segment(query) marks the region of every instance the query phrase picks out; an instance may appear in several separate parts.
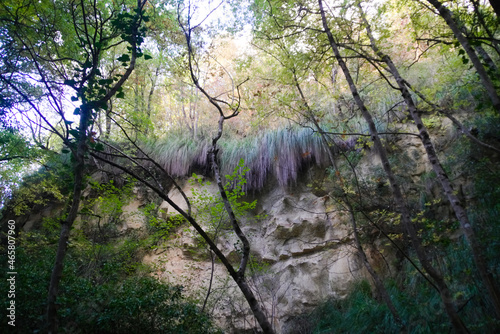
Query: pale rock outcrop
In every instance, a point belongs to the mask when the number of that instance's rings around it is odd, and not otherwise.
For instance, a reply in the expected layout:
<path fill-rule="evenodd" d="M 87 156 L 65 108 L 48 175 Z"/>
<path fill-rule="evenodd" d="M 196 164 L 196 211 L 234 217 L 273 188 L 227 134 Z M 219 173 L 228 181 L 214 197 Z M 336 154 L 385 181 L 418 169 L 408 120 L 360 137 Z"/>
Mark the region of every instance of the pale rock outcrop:
<path fill-rule="evenodd" d="M 270 317 L 278 333 L 285 332 L 293 318 L 311 310 L 322 301 L 329 297 L 341 297 L 345 295 L 350 283 L 362 274 L 351 240 L 349 229 L 329 198 L 315 196 L 308 187 L 298 185 L 287 190 L 279 187 L 268 186 L 270 190 L 259 193 L 256 214 L 266 214 L 265 218 L 259 221 L 244 219 L 241 223 L 243 230 L 251 242 L 251 254 L 256 265 L 250 266 L 247 275 Z M 156 265 L 158 276 L 171 283 L 184 285 L 187 293 L 198 297 L 202 305 L 210 282 L 212 267 L 211 257 L 207 249 L 199 246 L 199 239 L 192 228 L 181 227 L 153 254 L 148 255 L 144 260 Z M 229 333 L 242 333 L 258 326 L 255 322 L 241 294 L 223 266 L 215 261 L 212 287 L 207 308 Z M 238 266 L 238 256 L 234 246 L 237 242 L 236 236 L 229 230 L 225 230 L 217 242 L 225 255 L 234 260 L 234 265 Z M 185 202 L 176 189 L 169 196 L 185 210 Z M 185 181 L 183 188 L 188 196 L 192 195 L 194 186 L 199 191 L 199 186 Z M 160 207 L 168 215 L 177 213 L 165 202 Z M 211 194 L 217 194 L 215 185 L 211 185 L 206 188 Z"/>

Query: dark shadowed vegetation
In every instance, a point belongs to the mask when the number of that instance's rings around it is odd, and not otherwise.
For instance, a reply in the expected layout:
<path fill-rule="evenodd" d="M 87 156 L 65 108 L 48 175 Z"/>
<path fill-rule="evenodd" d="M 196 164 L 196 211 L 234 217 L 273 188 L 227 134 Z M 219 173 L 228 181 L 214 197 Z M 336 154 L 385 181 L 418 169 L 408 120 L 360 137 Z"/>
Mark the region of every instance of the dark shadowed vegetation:
<path fill-rule="evenodd" d="M 203 298 L 186 297 L 185 287 L 166 284 L 154 274 L 166 268 L 153 268 L 142 263 L 153 252 L 162 252 L 162 243 L 182 241 L 192 259 L 210 259 L 211 269 L 221 265 L 240 291 L 256 332 L 273 334 L 285 328 L 294 333 L 500 333 L 500 24 L 498 4 L 487 0 L 387 0 L 377 1 L 189 0 L 3 0 L 0 5 L 0 203 L 2 268 L 0 296 L 8 289 L 5 268 L 17 271 L 17 328 L 9 327 L 4 317 L 0 329 L 21 333 L 219 333 L 204 310 L 210 298 L 213 275 Z M 251 268 L 261 261 L 270 280 L 289 287 L 294 282 L 281 282 L 283 261 L 333 249 L 338 240 L 320 240 L 334 226 L 342 226 L 346 234 L 339 243 L 347 245 L 358 270 L 350 273 L 360 280 L 340 299 L 332 281 L 325 284 L 317 309 L 304 295 L 300 301 L 308 310 L 287 327 L 288 314 L 280 314 L 298 300 L 280 304 L 277 297 L 259 293 L 259 271 Z M 262 245 L 276 236 L 281 216 L 266 220 L 265 205 L 257 204 L 259 197 L 274 189 L 285 194 L 274 201 L 288 205 L 296 187 L 324 207 L 324 213 L 293 207 L 324 225 L 325 233 L 301 229 L 308 220 L 286 216 L 290 237 L 276 245 Z M 279 248 L 291 246 L 314 233 L 314 247 L 282 257 Z M 196 190 L 212 181 L 216 194 Z M 254 261 L 259 248 L 276 250 Z M 15 260 L 9 242 L 15 238 Z M 191 186 L 191 199 L 182 191 Z M 181 239 L 188 235 L 196 245 Z M 10 301 L 1 299 L 4 311 Z"/>
<path fill-rule="evenodd" d="M 115 333 L 119 334 L 134 333 L 218 333 L 208 316 L 201 312 L 195 301 L 184 296 L 183 287 L 167 284 L 152 276 L 152 268 L 142 263 L 142 258 L 154 240 L 147 235 L 138 233 L 132 233 L 125 236 L 118 232 L 116 222 L 110 219 L 102 219 L 109 222 L 92 227 L 83 225 L 83 229 L 77 228 L 70 242 L 58 303 L 59 327 L 63 333 Z M 14 330 L 3 321 L 0 325 L 1 331 L 7 333 L 33 333 L 44 329 L 44 314 L 46 306 L 47 285 L 54 259 L 54 253 L 58 237 L 58 220 L 53 218 L 46 218 L 41 226 L 35 227 L 33 231 L 20 234 L 17 243 L 16 259 L 18 275 L 16 283 L 19 288 L 16 292 L 17 317 L 23 321 L 17 321 Z M 8 289 L 5 270 L 2 274 L 1 289 Z M 99 192 L 99 196 L 107 196 L 109 202 L 117 201 L 109 193 Z M 105 218 L 109 218 L 110 212 L 105 209 L 99 213 Z M 2 302 L 2 308 L 7 308 L 8 302 L 5 298 Z"/>

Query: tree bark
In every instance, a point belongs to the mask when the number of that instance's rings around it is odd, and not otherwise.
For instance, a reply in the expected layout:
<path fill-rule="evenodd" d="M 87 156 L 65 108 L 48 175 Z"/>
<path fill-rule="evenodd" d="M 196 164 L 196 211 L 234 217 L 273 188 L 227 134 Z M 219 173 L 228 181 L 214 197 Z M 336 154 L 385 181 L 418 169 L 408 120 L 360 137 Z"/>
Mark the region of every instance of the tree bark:
<path fill-rule="evenodd" d="M 442 275 L 432 265 L 419 240 L 417 231 L 411 220 L 409 211 L 404 202 L 402 193 L 398 183 L 397 183 L 385 150 L 379 136 L 374 122 L 372 118 L 360 96 L 346 63 L 341 56 L 336 42 L 328 25 L 325 12 L 323 8 L 322 0 L 318 0 L 324 30 L 327 35 L 330 45 L 347 81 L 353 97 L 364 118 L 368 124 L 372 140 L 382 163 L 383 168 L 388 178 L 392 190 L 395 203 L 401 216 L 401 220 L 407 232 L 420 262 L 425 270 L 433 280 L 439 292 L 446 311 L 453 327 L 457 333 L 468 333 L 468 330 L 459 317 L 454 305 L 452 295 Z"/>
<path fill-rule="evenodd" d="M 498 73 L 498 68 L 491 57 L 481 45 L 476 45 L 475 48 L 477 52 L 489 69 L 491 69 L 494 73 Z"/>
<path fill-rule="evenodd" d="M 446 22 L 453 33 L 465 51 L 479 76 L 481 81 L 491 100 L 494 108 L 498 112 L 500 112 L 500 98 L 495 88 L 479 58 L 467 39 L 463 34 L 453 18 L 452 12 L 439 1 L 437 0 L 426 0 L 437 9 L 440 15 Z"/>
<path fill-rule="evenodd" d="M 104 111 L 105 117 L 105 131 L 104 136 L 105 140 L 109 140 L 111 133 L 111 125 L 112 127 L 111 120 L 111 116 L 113 109 L 113 105 L 112 100 L 109 100 L 108 103 L 108 109 Z"/>

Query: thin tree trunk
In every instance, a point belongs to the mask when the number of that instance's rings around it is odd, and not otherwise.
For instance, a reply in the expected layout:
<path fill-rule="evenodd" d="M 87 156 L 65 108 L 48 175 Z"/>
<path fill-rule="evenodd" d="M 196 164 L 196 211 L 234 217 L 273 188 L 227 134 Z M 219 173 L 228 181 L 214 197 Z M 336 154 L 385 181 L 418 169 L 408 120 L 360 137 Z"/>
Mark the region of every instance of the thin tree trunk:
<path fill-rule="evenodd" d="M 382 163 L 383 168 L 389 180 L 393 194 L 394 200 L 401 215 L 401 220 L 406 229 L 420 262 L 425 270 L 433 280 L 439 292 L 446 311 L 453 327 L 457 333 L 468 333 L 467 329 L 459 317 L 454 305 L 452 295 L 443 277 L 432 265 L 419 240 L 417 231 L 411 220 L 409 211 L 404 202 L 402 193 L 398 183 L 397 183 L 385 150 L 379 136 L 374 122 L 372 118 L 360 96 L 345 62 L 341 56 L 336 42 L 329 28 L 325 12 L 323 8 L 322 0 L 318 0 L 324 30 L 327 35 L 330 45 L 347 81 L 354 99 L 364 118 L 368 124 L 372 140 Z"/>
<path fill-rule="evenodd" d="M 158 65 L 152 78 L 151 79 L 151 88 L 148 95 L 147 101 L 146 114 L 149 121 L 151 120 L 151 106 L 152 100 L 156 86 L 156 84 L 160 69 L 160 65 Z M 147 135 L 149 130 L 149 123 L 148 125 L 144 131 L 145 135 Z"/>
<path fill-rule="evenodd" d="M 362 246 L 359 236 L 354 210 L 345 192 L 342 192 L 342 200 L 347 208 L 350 218 L 356 247 L 363 264 L 373 279 L 378 293 L 389 309 L 397 324 L 403 329 L 405 326 L 384 285 L 378 274 L 371 265 Z M 304 105 L 308 113 L 308 118 L 312 120 L 316 129 L 320 134 L 324 146 L 327 152 L 330 162 L 335 169 L 339 170 L 328 141 L 326 135 L 313 115 L 310 107 L 301 88 L 296 75 L 294 71 L 293 75 L 296 87 L 298 90 Z M 341 181 L 341 176 L 339 175 L 336 177 Z"/>
<path fill-rule="evenodd" d="M 106 127 L 104 136 L 105 140 L 109 140 L 111 131 L 111 117 L 113 106 L 112 100 L 109 100 L 108 103 L 108 108 L 109 109 L 105 110 L 105 119 Z"/>
<path fill-rule="evenodd" d="M 250 243 L 241 229 L 238 223 L 224 188 L 220 174 L 216 156 L 218 151 L 217 144 L 218 140 L 221 138 L 223 130 L 223 126 L 225 119 L 224 114 L 219 117 L 218 132 L 216 136 L 212 141 L 212 147 L 209 153 L 216 182 L 226 211 L 232 224 L 235 233 L 242 243 L 242 253 L 239 267 L 234 278 L 247 300 L 254 315 L 264 333 L 274 333 L 272 326 L 260 305 L 258 302 L 245 277 L 246 268 L 250 257 Z"/>
<path fill-rule="evenodd" d="M 476 144 L 486 148 L 500 153 L 500 149 L 484 142 L 480 140 L 471 133 L 461 122 L 448 112 L 440 108 L 436 105 L 430 101 L 419 91 L 414 88 L 406 81 L 404 81 L 405 85 L 416 94 L 425 102 L 429 105 L 436 111 L 442 114 L 453 122 L 454 125 L 468 138 Z"/>
<path fill-rule="evenodd" d="M 486 71 L 479 58 L 467 39 L 463 34 L 453 18 L 452 12 L 439 1 L 437 0 L 426 0 L 437 9 L 440 15 L 446 22 L 459 42 L 462 46 L 479 76 L 481 81 L 489 96 L 496 111 L 500 113 L 500 98 L 495 88 Z"/>
<path fill-rule="evenodd" d="M 475 48 L 480 57 L 481 57 L 489 69 L 495 73 L 498 73 L 498 68 L 491 57 L 481 45 L 476 45 Z"/>
<path fill-rule="evenodd" d="M 92 117 L 92 111 L 102 105 L 109 102 L 128 78 L 134 69 L 137 56 L 137 38 L 140 20 L 136 20 L 130 27 L 132 37 L 129 42 L 132 48 L 131 53 L 131 59 L 128 67 L 121 77 L 111 89 L 106 92 L 106 95 L 97 101 L 87 101 L 82 93 L 82 104 L 80 108 L 80 121 L 78 129 L 77 148 L 72 150 L 75 159 L 74 172 L 74 183 L 72 203 L 66 218 L 62 223 L 60 237 L 54 266 L 52 271 L 51 276 L 47 300 L 47 309 L 46 313 L 47 321 L 47 330 L 49 334 L 57 333 L 57 309 L 56 302 L 63 270 L 64 259 L 66 254 L 71 228 L 77 216 L 79 208 L 81 194 L 84 186 L 85 160 L 85 156 L 88 151 L 87 142 L 87 133 Z M 137 0 L 137 7 L 140 13 L 147 0 Z M 93 69 L 97 68 L 98 56 L 93 59 Z M 84 17 L 86 16 L 83 4 L 82 11 Z M 62 138 L 65 142 L 68 138 Z"/>
<path fill-rule="evenodd" d="M 85 161 L 85 154 L 87 150 L 86 142 L 91 110 L 86 107 L 82 107 L 81 111 L 79 129 L 79 135 L 77 148 L 74 152 L 76 162 L 74 169 L 74 185 L 72 203 L 68 215 L 61 225 L 61 231 L 54 265 L 51 276 L 48 294 L 47 307 L 47 329 L 49 334 L 56 333 L 58 329 L 57 316 L 57 308 L 56 301 L 59 291 L 60 281 L 62 276 L 64 260 L 67 250 L 71 228 L 77 216 L 79 208 L 81 195 L 84 185 L 83 181 L 84 177 Z"/>
<path fill-rule="evenodd" d="M 491 46 L 497 53 L 498 54 L 500 54 L 499 46 L 499 42 L 498 41 L 495 37 L 493 32 L 490 29 L 490 28 L 486 22 L 484 17 L 483 12 L 480 7 L 481 7 L 480 2 L 479 0 L 471 0 L 474 10 L 477 16 L 477 18 L 482 27 L 486 32 L 487 36 L 490 38 Z M 481 50 L 480 52 L 478 48 L 478 51 L 480 54 Z M 481 47 L 482 48 L 480 44 L 479 47 Z"/>
<path fill-rule="evenodd" d="M 204 312 L 210 295 L 212 290 L 213 279 L 214 275 L 215 267 L 215 258 L 213 253 L 210 249 L 209 251 L 211 260 L 211 272 L 209 284 L 206 295 L 204 301 L 201 311 Z"/>
<path fill-rule="evenodd" d="M 358 4 L 373 51 L 388 65 L 389 71 L 394 77 L 396 81 L 407 106 L 410 114 L 416 125 L 420 135 L 421 140 L 426 151 L 428 158 L 440 184 L 453 209 L 471 249 L 475 263 L 483 282 L 489 293 L 489 298 L 493 305 L 498 318 L 500 318 L 500 295 L 491 274 L 488 269 L 487 262 L 483 251 L 478 243 L 465 209 L 461 204 L 453 189 L 453 187 L 447 175 L 440 162 L 427 130 L 417 110 L 416 106 L 406 85 L 397 68 L 390 57 L 382 52 L 377 46 L 369 24 L 360 5 Z"/>

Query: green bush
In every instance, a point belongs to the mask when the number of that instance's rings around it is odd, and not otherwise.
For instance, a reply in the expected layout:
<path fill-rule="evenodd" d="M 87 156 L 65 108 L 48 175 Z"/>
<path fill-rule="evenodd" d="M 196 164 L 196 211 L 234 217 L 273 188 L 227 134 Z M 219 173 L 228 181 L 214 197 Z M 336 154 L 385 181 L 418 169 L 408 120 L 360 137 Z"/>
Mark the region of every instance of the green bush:
<path fill-rule="evenodd" d="M 327 300 L 311 313 L 301 317 L 300 322 L 309 324 L 309 328 L 303 333 L 399 333 L 400 329 L 385 304 L 375 296 L 372 288 L 367 281 L 361 281 L 354 284 L 346 298 Z M 500 322 L 494 318 L 491 306 L 485 305 L 480 280 L 476 272 L 471 272 L 470 268 L 474 268 L 468 247 L 465 241 L 461 240 L 442 248 L 435 255 L 435 265 L 439 267 L 440 271 L 447 273 L 447 278 L 461 318 L 472 333 L 497 333 L 500 329 Z M 448 318 L 442 306 L 439 295 L 409 262 L 404 262 L 396 280 L 386 280 L 386 288 L 406 327 L 407 333 L 448 333 L 452 330 Z"/>
<path fill-rule="evenodd" d="M 186 299 L 182 293 L 182 287 L 167 285 L 148 275 L 147 270 L 137 270 L 145 265 L 138 262 L 135 255 L 141 245 L 133 240 L 127 240 L 117 245 L 93 245 L 80 239 L 70 243 L 69 253 L 66 257 L 59 295 L 57 300 L 58 308 L 59 333 L 213 333 L 217 332 L 208 316 L 200 312 L 195 303 Z M 0 332 L 19 333 L 34 333 L 43 332 L 48 286 L 56 250 L 55 244 L 40 233 L 30 233 L 19 238 L 16 254 L 16 327 L 9 326 L 5 320 L 1 323 Z M 1 291 L 8 291 L 6 272 L 2 270 L 0 286 Z M 5 310 L 10 300 L 3 299 L 0 305 Z"/>

